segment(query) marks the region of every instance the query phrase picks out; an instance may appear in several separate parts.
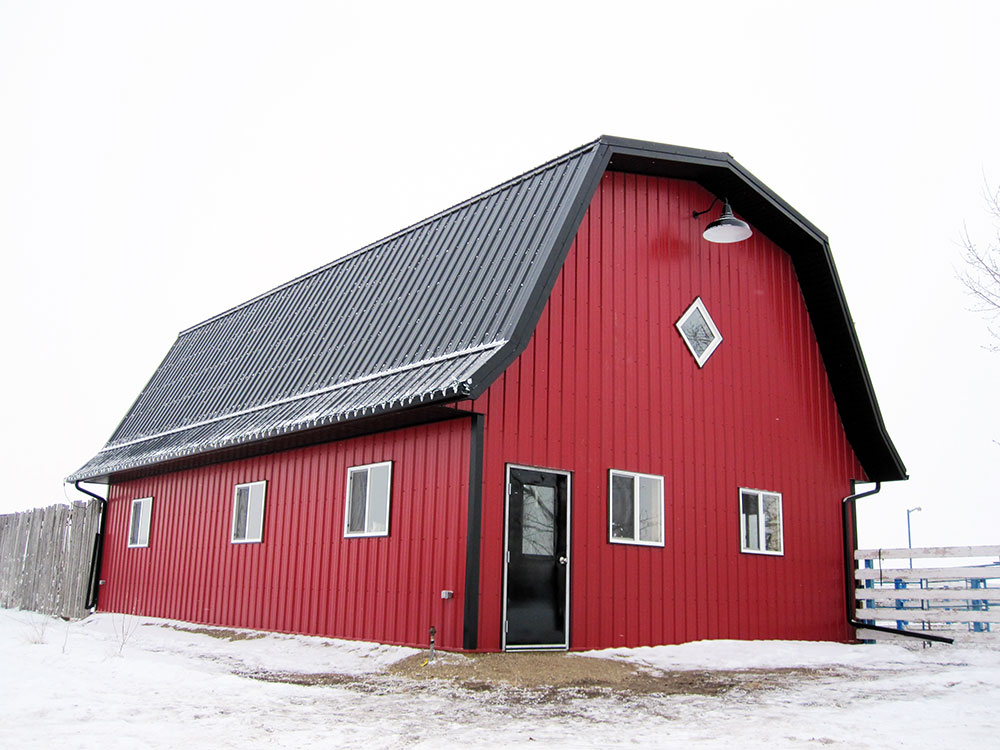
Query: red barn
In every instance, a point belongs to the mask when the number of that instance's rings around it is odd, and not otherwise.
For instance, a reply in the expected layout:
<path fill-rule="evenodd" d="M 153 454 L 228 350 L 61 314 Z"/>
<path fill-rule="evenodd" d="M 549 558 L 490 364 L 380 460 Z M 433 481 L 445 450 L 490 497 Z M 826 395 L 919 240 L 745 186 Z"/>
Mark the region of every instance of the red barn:
<path fill-rule="evenodd" d="M 825 235 L 726 154 L 604 137 L 183 332 L 104 449 L 68 479 L 109 483 L 99 608 L 211 624 L 425 646 L 432 625 L 440 648 L 475 650 L 636 646 L 721 638 L 848 639 L 841 502 L 856 481 L 905 480 L 905 469 L 884 427 Z M 724 199 L 741 217 L 725 220 L 736 237 L 702 236 Z"/>

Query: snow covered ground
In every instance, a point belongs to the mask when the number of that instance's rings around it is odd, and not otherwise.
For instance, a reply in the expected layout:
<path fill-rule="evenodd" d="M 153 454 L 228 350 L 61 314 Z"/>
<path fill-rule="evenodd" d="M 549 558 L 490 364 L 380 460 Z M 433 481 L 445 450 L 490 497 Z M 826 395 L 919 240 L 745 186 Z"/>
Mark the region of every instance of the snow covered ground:
<path fill-rule="evenodd" d="M 648 694 L 589 690 L 474 689 L 454 681 L 413 679 L 384 673 L 386 667 L 415 653 L 410 649 L 328 639 L 252 633 L 240 641 L 214 637 L 188 624 L 104 614 L 70 624 L 28 612 L 0 610 L 0 748 L 221 748 L 546 747 L 781 748 L 813 747 L 974 749 L 1000 747 L 1000 651 L 936 645 L 930 649 L 795 642 L 703 642 L 667 647 L 608 650 L 589 654 L 630 662 L 651 670 L 779 670 L 776 682 L 748 680 L 718 694 Z M 303 685 L 254 679 L 262 673 L 343 674 L 335 684 Z"/>

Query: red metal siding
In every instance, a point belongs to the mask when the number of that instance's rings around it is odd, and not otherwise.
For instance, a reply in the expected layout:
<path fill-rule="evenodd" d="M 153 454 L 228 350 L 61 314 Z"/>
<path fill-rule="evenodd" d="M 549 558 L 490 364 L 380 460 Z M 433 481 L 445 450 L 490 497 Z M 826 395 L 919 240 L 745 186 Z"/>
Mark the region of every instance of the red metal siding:
<path fill-rule="evenodd" d="M 480 622 L 480 649 L 500 648 L 505 463 L 513 463 L 573 471 L 570 642 L 572 649 L 681 642 L 706 638 L 845 639 L 849 633 L 844 623 L 840 500 L 864 474 L 846 440 L 789 256 L 759 232 L 744 244 L 712 245 L 699 236 L 708 219 L 693 221 L 690 212 L 708 206 L 713 196 L 692 182 L 607 172 L 588 211 L 529 346 L 475 405 L 486 415 Z M 666 545 L 662 548 L 608 543 L 607 471 L 612 468 L 665 476 Z M 782 492 L 785 554 L 780 557 L 740 553 L 738 487 Z M 723 343 L 700 370 L 673 325 L 699 295 L 723 335 Z"/>
<path fill-rule="evenodd" d="M 100 608 L 208 624 L 370 640 L 411 645 L 426 645 L 430 625 L 436 626 L 440 647 L 458 649 L 462 644 L 470 425 L 463 418 L 152 477 L 111 486 Z M 393 462 L 389 537 L 343 538 L 347 467 L 386 460 Z M 230 540 L 235 484 L 267 479 L 262 543 L 232 544 Z M 148 496 L 154 497 L 149 548 L 126 549 L 130 500 Z M 453 600 L 440 599 L 443 588 L 456 592 Z"/>

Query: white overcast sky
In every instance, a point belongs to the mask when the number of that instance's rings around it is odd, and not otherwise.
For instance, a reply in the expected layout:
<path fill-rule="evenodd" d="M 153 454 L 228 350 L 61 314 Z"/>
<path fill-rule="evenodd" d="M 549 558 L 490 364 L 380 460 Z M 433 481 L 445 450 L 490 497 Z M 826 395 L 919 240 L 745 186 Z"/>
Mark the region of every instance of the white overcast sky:
<path fill-rule="evenodd" d="M 996 39 L 1000 28 L 1000 2 L 789 2 L 526 3 L 79 2 L 0 1 L 0 233 L 6 293 L 2 298 L 5 421 L 0 452 L 6 482 L 0 512 L 50 504 L 77 493 L 60 481 L 101 448 L 182 329 L 605 133 L 728 152 L 828 234 L 888 429 L 912 477 L 863 502 L 862 545 L 906 546 L 906 508 L 922 507 L 913 517 L 913 544 L 1000 543 L 1000 353 L 988 353 L 986 327 L 955 278 L 963 225 L 985 242 L 992 236 L 981 196 L 984 178 L 1000 182 Z"/>

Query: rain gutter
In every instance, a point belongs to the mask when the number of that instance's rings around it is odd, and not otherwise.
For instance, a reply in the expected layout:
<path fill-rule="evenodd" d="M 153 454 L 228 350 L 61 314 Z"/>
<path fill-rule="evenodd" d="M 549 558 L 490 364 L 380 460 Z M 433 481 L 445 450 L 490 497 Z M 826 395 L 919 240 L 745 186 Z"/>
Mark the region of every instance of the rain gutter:
<path fill-rule="evenodd" d="M 864 629 L 935 642 L 954 643 L 954 639 L 924 632 L 919 632 L 868 624 L 854 618 L 855 606 L 855 567 L 854 554 L 856 550 L 857 526 L 856 500 L 876 494 L 881 491 L 881 482 L 876 480 L 874 489 L 846 496 L 842 504 L 842 519 L 843 527 L 845 575 L 845 598 L 847 622 L 851 627 Z"/>

